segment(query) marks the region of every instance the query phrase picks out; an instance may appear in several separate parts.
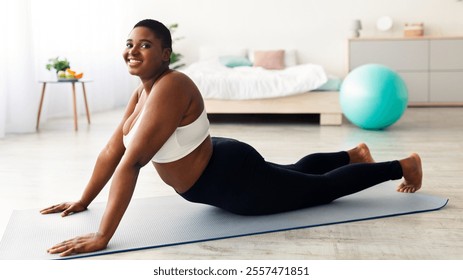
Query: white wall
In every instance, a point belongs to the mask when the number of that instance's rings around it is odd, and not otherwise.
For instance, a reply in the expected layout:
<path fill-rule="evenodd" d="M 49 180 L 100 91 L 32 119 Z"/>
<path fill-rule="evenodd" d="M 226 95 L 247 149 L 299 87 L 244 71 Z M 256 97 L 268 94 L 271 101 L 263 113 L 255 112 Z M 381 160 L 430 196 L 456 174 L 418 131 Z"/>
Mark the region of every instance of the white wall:
<path fill-rule="evenodd" d="M 31 0 L 32 26 L 33 45 L 36 74 L 36 81 L 56 78 L 56 73 L 45 69 L 48 59 L 58 56 L 69 59 L 72 69 L 84 73 L 84 79 L 93 80 L 86 87 L 91 111 L 101 111 L 125 105 L 134 87 L 134 79 L 128 74 L 122 58 L 122 53 L 128 33 L 133 25 L 132 20 L 127 20 L 125 6 L 131 3 L 127 0 L 114 0 L 110 1 L 94 0 L 67 1 L 57 0 L 45 0 L 35 1 Z M 72 116 L 71 84 L 48 84 L 44 104 L 43 116 L 41 120 L 46 121 L 47 117 Z M 83 114 L 85 109 L 82 94 L 82 86 L 76 85 L 78 112 Z M 39 95 L 40 85 L 36 82 L 36 96 Z"/>
<path fill-rule="evenodd" d="M 56 29 L 66 40 L 68 46 L 55 44 L 51 50 L 46 38 L 38 41 L 40 52 L 49 55 L 59 53 L 66 49 L 75 63 L 78 52 L 78 65 L 92 75 L 93 63 L 104 64 L 113 72 L 118 68 L 117 76 L 125 74 L 120 55 L 124 46 L 125 39 L 134 24 L 144 18 L 158 19 L 166 24 L 179 23 L 179 28 L 174 37 L 184 36 L 185 38 L 175 43 L 174 48 L 185 56 L 184 61 L 190 63 L 198 59 L 200 46 L 209 46 L 237 48 L 264 49 L 284 48 L 297 50 L 300 63 L 320 63 L 331 73 L 340 76 L 346 75 L 348 25 L 354 19 L 360 19 L 363 25 L 362 36 L 402 36 L 402 27 L 405 22 L 424 22 L 426 35 L 439 36 L 463 35 L 463 2 L 455 0 L 215 0 L 148 0 L 86 1 L 74 2 L 58 0 L 41 0 L 35 6 L 43 6 L 45 2 L 58 4 L 65 9 L 65 27 Z M 376 20 L 383 15 L 391 16 L 395 22 L 392 31 L 384 33 L 376 30 Z M 41 23 L 42 33 L 52 32 L 53 25 Z M 102 59 L 99 61 L 85 61 L 85 52 L 93 59 Z M 94 43 L 105 44 L 106 53 L 96 56 L 97 52 L 103 52 L 104 48 Z M 41 18 L 53 18 L 53 13 L 41 15 Z M 74 23 L 76 30 L 72 32 Z M 71 31 L 65 35 L 66 30 Z M 104 81 L 110 81 L 109 77 Z"/>
<path fill-rule="evenodd" d="M 348 26 L 352 19 L 361 19 L 364 29 L 361 36 L 402 36 L 402 27 L 405 22 L 424 22 L 426 35 L 463 35 L 463 3 L 456 0 L 309 0 L 175 0 L 153 1 L 136 1 L 141 6 L 130 8 L 134 11 L 132 19 L 147 17 L 156 18 L 167 23 L 176 22 L 180 24 L 178 34 L 187 37 L 175 45 L 178 50 L 186 55 L 185 61 L 190 62 L 198 58 L 198 46 L 209 45 L 271 49 L 276 48 L 294 48 L 298 50 L 300 62 L 311 62 L 323 64 L 330 73 L 344 76 L 346 67 L 346 39 L 349 33 Z M 392 17 L 395 23 L 391 32 L 383 33 L 376 30 L 376 19 L 386 15 Z"/>
<path fill-rule="evenodd" d="M 9 59 L 3 59 L 1 70 L 3 80 L 0 88 L 0 134 L 17 131 L 33 131 L 40 88 L 37 80 L 49 78 L 53 74 L 44 69 L 48 58 L 60 55 L 68 58 L 76 70 L 85 71 L 85 77 L 95 81 L 87 87 L 91 111 L 101 111 L 124 105 L 137 81 L 127 74 L 121 55 L 127 35 L 135 23 L 144 18 L 155 18 L 167 24 L 176 23 L 180 26 L 175 36 L 185 36 L 183 40 L 176 42 L 173 47 L 185 56 L 184 62 L 191 63 L 198 59 L 200 46 L 214 46 L 218 48 L 283 49 L 297 49 L 300 63 L 317 63 L 323 65 L 328 72 L 343 77 L 346 73 L 346 39 L 349 32 L 348 25 L 354 19 L 361 19 L 363 24 L 362 36 L 401 36 L 404 22 L 425 22 L 426 35 L 439 36 L 463 35 L 463 1 L 451 0 L 248 0 L 86 0 L 74 1 L 52 0 L 2 1 L 2 12 L 15 19 L 3 24 L 2 30 L 8 30 L 9 34 L 22 34 L 22 42 L 2 35 L 1 54 Z M 46 120 L 47 116 L 72 116 L 70 91 L 62 86 L 46 96 L 42 120 Z M 375 20 L 384 15 L 392 16 L 395 24 L 392 32 L 382 33 L 375 29 Z M 16 70 L 15 56 L 28 66 Z M 30 108 L 30 114 L 24 115 L 21 108 Z M 83 114 L 82 101 L 79 110 Z"/>

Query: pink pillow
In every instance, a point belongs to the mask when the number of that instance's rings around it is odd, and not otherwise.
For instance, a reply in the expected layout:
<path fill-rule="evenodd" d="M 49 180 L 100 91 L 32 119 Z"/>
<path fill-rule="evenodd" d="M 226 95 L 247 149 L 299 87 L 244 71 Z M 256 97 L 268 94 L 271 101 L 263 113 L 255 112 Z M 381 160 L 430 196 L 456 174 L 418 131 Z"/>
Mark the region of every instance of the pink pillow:
<path fill-rule="evenodd" d="M 257 67 L 262 67 L 266 69 L 276 70 L 285 68 L 284 60 L 285 52 L 284 50 L 275 50 L 273 51 L 255 51 L 254 54 L 254 61 L 253 65 Z"/>

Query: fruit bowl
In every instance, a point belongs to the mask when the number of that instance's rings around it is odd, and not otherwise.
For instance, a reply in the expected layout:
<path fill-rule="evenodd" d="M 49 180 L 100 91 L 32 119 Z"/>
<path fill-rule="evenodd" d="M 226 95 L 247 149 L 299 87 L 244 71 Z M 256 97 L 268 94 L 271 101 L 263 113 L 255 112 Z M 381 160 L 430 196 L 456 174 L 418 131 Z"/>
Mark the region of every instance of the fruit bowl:
<path fill-rule="evenodd" d="M 80 79 L 72 78 L 58 78 L 58 82 L 75 82 L 79 80 Z"/>
<path fill-rule="evenodd" d="M 82 78 L 83 77 L 83 73 L 77 73 L 77 72 L 72 70 L 69 68 L 64 71 L 60 71 L 57 73 L 58 79 L 58 81 L 76 81 Z"/>

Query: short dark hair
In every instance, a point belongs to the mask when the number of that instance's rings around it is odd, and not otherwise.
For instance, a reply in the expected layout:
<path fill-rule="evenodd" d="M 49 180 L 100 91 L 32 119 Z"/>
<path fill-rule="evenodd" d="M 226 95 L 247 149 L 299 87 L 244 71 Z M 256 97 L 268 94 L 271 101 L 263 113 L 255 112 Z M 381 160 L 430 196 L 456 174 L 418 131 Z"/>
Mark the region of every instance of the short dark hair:
<path fill-rule="evenodd" d="M 151 19 L 145 19 L 140 21 L 132 28 L 141 27 L 145 27 L 150 29 L 160 40 L 163 48 L 167 48 L 172 49 L 172 40 L 170 30 L 162 23 L 158 21 Z"/>

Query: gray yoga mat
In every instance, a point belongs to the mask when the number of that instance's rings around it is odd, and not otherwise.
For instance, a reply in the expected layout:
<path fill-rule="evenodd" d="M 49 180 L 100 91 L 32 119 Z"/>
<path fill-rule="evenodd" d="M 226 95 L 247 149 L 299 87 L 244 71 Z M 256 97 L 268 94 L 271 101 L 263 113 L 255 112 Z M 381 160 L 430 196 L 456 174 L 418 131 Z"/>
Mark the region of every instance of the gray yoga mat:
<path fill-rule="evenodd" d="M 418 193 L 412 194 L 399 193 L 395 191 L 397 182 L 387 182 L 361 192 L 337 200 L 329 204 L 296 211 L 264 216 L 239 216 L 205 205 L 191 203 L 178 196 L 159 197 L 138 199 L 132 201 L 115 235 L 105 250 L 93 253 L 75 256 L 80 257 L 175 245 L 256 234 L 357 221 L 437 210 L 447 205 L 448 199 Z M 25 210 L 14 210 L 0 244 L 0 259 L 48 259 L 59 258 L 55 255 L 50 255 L 45 251 L 52 245 L 76 236 L 97 231 L 105 203 L 95 203 L 87 211 L 63 218 L 58 214 L 40 215 L 39 209 Z"/>

